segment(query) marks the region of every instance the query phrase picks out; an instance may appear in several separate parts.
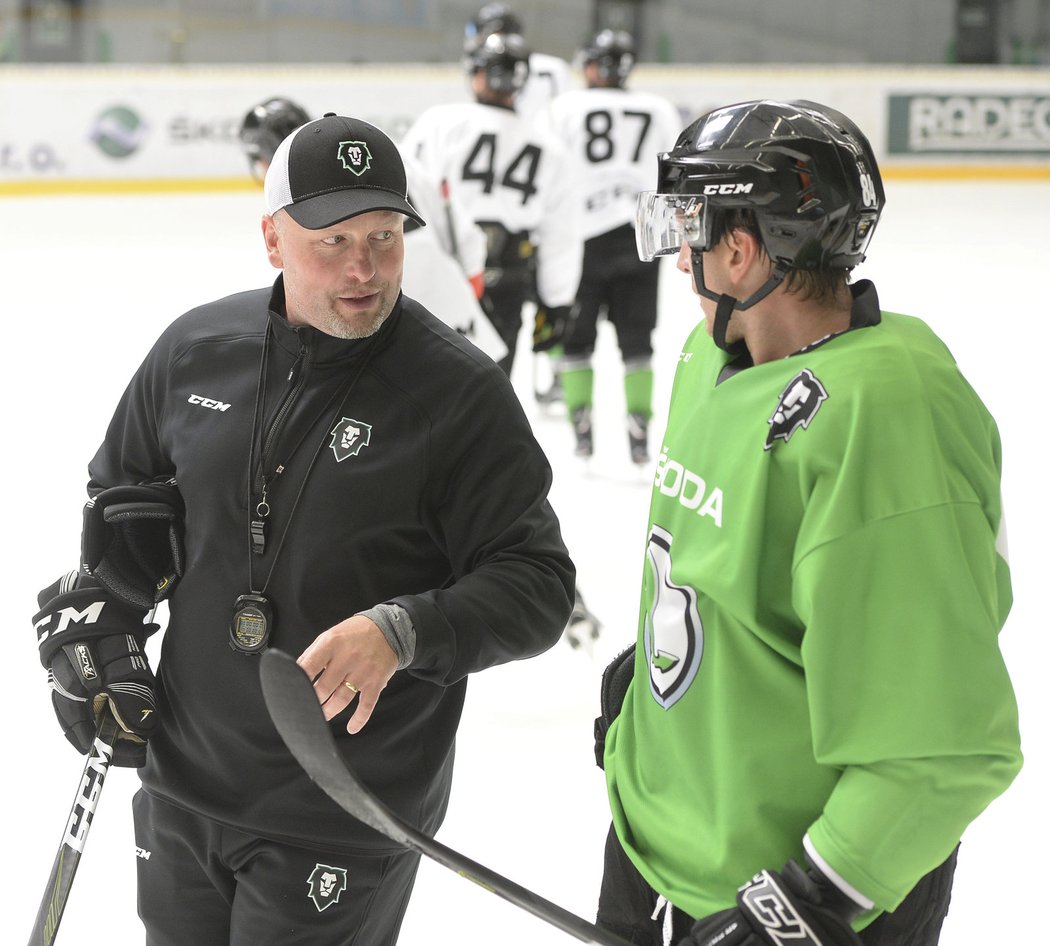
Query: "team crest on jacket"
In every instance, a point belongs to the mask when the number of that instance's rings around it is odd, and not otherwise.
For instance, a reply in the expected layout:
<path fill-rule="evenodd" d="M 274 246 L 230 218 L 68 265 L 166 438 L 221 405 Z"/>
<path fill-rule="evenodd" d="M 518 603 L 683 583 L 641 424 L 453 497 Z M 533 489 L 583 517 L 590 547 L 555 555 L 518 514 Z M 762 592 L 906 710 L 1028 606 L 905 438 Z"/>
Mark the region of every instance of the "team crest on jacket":
<path fill-rule="evenodd" d="M 779 402 L 768 422 L 770 429 L 765 442 L 765 449 L 769 450 L 778 439 L 788 441 L 795 431 L 801 428 L 808 428 L 823 402 L 829 398 L 826 390 L 820 381 L 808 369 L 804 369 L 790 381 L 781 394 Z"/>
<path fill-rule="evenodd" d="M 330 445 L 335 455 L 337 462 L 341 462 L 350 457 L 357 455 L 363 448 L 369 444 L 372 426 L 350 418 L 343 417 L 332 431 L 332 439 Z"/>
<path fill-rule="evenodd" d="M 348 877 L 346 869 L 317 863 L 308 880 L 309 890 L 309 895 L 320 913 L 330 906 L 338 902 L 342 893 L 348 888 Z"/>
<path fill-rule="evenodd" d="M 359 176 L 369 169 L 372 157 L 366 142 L 360 141 L 340 141 L 337 154 L 344 168 Z"/>

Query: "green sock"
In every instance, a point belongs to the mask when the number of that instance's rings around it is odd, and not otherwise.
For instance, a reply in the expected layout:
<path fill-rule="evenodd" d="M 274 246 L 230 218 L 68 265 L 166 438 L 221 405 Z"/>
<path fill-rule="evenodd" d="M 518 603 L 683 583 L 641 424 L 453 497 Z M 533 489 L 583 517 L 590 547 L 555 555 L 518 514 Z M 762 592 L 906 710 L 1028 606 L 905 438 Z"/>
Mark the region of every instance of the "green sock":
<path fill-rule="evenodd" d="M 593 401 L 593 385 L 594 373 L 593 368 L 586 367 L 582 368 L 564 368 L 561 375 L 565 403 L 570 415 L 575 408 L 587 406 L 591 406 Z"/>
<path fill-rule="evenodd" d="M 625 372 L 624 378 L 627 412 L 641 414 L 647 419 L 651 417 L 652 412 L 653 372 L 651 368 L 645 368 Z"/>

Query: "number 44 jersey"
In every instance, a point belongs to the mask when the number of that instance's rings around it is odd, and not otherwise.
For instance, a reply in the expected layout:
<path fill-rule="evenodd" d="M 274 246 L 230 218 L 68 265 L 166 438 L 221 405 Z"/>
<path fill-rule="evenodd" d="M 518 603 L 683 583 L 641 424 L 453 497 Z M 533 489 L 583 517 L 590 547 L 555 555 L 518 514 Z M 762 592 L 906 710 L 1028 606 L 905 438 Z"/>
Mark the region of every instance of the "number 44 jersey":
<path fill-rule="evenodd" d="M 423 164 L 432 175 L 447 182 L 451 194 L 484 229 L 502 228 L 507 234 L 525 234 L 534 248 L 538 296 L 549 306 L 569 305 L 574 301 L 582 263 L 582 239 L 578 166 L 548 128 L 522 117 L 509 108 L 472 102 L 435 105 L 421 114 L 401 142 L 401 151 Z"/>

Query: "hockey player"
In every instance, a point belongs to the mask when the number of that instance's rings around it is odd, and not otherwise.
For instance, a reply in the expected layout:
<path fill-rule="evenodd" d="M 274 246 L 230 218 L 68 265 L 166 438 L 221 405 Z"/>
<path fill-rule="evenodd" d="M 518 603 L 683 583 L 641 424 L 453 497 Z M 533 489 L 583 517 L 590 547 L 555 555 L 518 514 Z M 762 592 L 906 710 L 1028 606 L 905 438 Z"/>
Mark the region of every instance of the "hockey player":
<path fill-rule="evenodd" d="M 574 571 L 547 498 L 552 473 L 503 371 L 401 290 L 404 218 L 422 222 L 407 200 L 406 174 L 394 142 L 368 122 L 331 114 L 298 128 L 278 148 L 266 176 L 261 228 L 267 260 L 281 272 L 272 287 L 243 292 L 194 308 L 166 328 L 131 379 L 89 468 L 93 515 L 84 517 L 85 573 L 44 590 L 34 624 L 61 726 L 82 752 L 91 744 L 97 715 L 112 708 L 123 728 L 114 763 L 141 766 L 142 789 L 134 799 L 139 907 L 150 945 L 253 943 L 259 946 L 393 946 L 412 890 L 419 856 L 393 845 L 329 800 L 288 752 L 263 703 L 257 655 L 271 645 L 295 656 L 313 686 L 341 751 L 390 807 L 430 834 L 443 820 L 451 786 L 455 740 L 469 674 L 553 647 L 570 616 Z M 162 590 L 171 602 L 155 682 L 143 652 L 146 613 Z"/>
<path fill-rule="evenodd" d="M 570 64 L 560 57 L 532 50 L 528 55 L 529 73 L 524 85 L 515 100 L 515 110 L 524 117 L 531 118 L 542 112 L 554 98 L 572 87 Z M 484 5 L 465 26 L 464 52 L 469 55 L 477 45 L 493 33 L 520 35 L 525 38 L 526 34 L 523 21 L 508 5 L 496 2 Z"/>
<path fill-rule="evenodd" d="M 484 290 L 485 234 L 450 196 L 446 182 L 436 181 L 414 160 L 404 160 L 410 202 L 429 223 L 425 228 L 406 221 L 405 238 L 412 251 L 406 254 L 402 286 L 407 295 L 424 303 L 431 312 L 469 339 L 490 357 L 497 361 L 505 356 L 507 349 L 479 303 Z M 242 122 L 240 140 L 254 175 L 261 182 L 279 144 L 290 132 L 310 119 L 303 107 L 283 96 L 264 101 L 249 111 Z"/>
<path fill-rule="evenodd" d="M 281 141 L 297 128 L 311 118 L 302 106 L 285 97 L 278 96 L 266 99 L 248 111 L 242 121 L 239 131 L 239 140 L 242 150 L 247 158 L 252 175 L 261 186 L 270 162 Z"/>
<path fill-rule="evenodd" d="M 514 102 L 515 111 L 524 118 L 531 119 L 544 115 L 554 98 L 573 87 L 570 64 L 560 57 L 530 49 L 528 59 L 529 71 L 523 87 L 516 95 Z M 521 35 L 525 39 L 525 27 L 522 18 L 506 4 L 497 2 L 485 4 L 465 26 L 464 52 L 469 55 L 480 42 L 493 33 Z M 563 401 L 560 376 L 557 367 L 561 351 L 560 342 L 553 336 L 533 358 L 533 386 L 537 402 L 546 407 Z M 541 382 L 543 376 L 550 378 Z"/>
<path fill-rule="evenodd" d="M 422 165 L 433 177 L 447 181 L 453 198 L 460 202 L 488 236 L 485 276 L 485 307 L 509 351 L 500 363 L 509 376 L 513 366 L 523 307 L 536 293 L 538 300 L 533 350 L 545 350 L 558 342 L 579 282 L 582 254 L 575 168 L 561 143 L 549 132 L 517 114 L 514 105 L 528 74 L 529 51 L 520 35 L 489 34 L 465 56 L 465 66 L 475 102 L 436 104 L 420 115 L 402 140 L 403 151 Z"/>
<path fill-rule="evenodd" d="M 853 122 L 833 109 L 810 102 L 753 101 L 716 109 L 689 126 L 659 162 L 657 189 L 639 198 L 638 239 L 642 258 L 677 252 L 679 269 L 690 275 L 705 317 L 682 346 L 653 490 L 636 651 L 621 711 L 606 734 L 604 759 L 612 816 L 598 922 L 639 944 L 852 946 L 932 946 L 947 909 L 959 839 L 970 822 L 1010 784 L 1021 765 L 1016 702 L 997 639 L 1012 602 L 1000 497 L 1001 453 L 996 425 L 940 340 L 918 319 L 882 311 L 872 282 L 850 283 L 850 273 L 864 258 L 886 198 L 871 146 Z"/>
<path fill-rule="evenodd" d="M 638 465 L 649 461 L 647 428 L 652 411 L 652 333 L 656 323 L 659 263 L 639 261 L 635 246 L 634 221 L 637 194 L 651 184 L 658 153 L 672 147 L 682 123 L 676 106 L 656 94 L 626 89 L 626 83 L 635 62 L 633 38 L 627 32 L 603 29 L 581 48 L 579 58 L 587 88 L 564 93 L 551 104 L 550 115 L 553 128 L 582 166 L 581 198 L 585 244 L 582 278 L 563 345 L 560 372 L 566 406 L 575 432 L 577 456 L 590 457 L 593 452 L 593 362 L 599 316 L 604 315 L 615 328 L 624 366 L 628 441 L 631 460 Z"/>

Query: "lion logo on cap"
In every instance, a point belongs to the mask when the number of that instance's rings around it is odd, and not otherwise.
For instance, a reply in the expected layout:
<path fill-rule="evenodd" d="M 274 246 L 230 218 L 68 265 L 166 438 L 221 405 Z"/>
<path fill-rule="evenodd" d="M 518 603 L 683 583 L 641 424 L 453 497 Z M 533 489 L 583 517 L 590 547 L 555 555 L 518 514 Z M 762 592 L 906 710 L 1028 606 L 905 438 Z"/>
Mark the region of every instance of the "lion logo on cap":
<path fill-rule="evenodd" d="M 350 171 L 359 177 L 370 168 L 372 156 L 366 142 L 360 141 L 340 141 L 337 156 L 342 164 L 343 168 Z"/>

